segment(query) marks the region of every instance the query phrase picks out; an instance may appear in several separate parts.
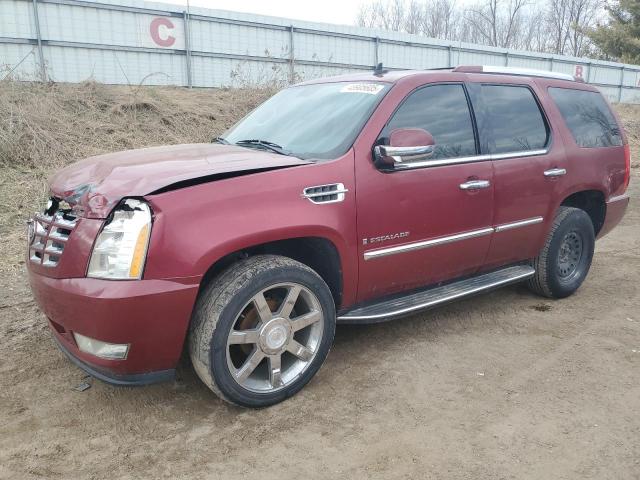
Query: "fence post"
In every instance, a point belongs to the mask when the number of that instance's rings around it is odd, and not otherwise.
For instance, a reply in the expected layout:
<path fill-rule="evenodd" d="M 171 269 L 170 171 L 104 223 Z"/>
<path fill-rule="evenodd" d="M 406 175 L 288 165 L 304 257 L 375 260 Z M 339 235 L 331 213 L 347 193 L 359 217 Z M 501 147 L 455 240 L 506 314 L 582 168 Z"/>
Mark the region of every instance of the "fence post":
<path fill-rule="evenodd" d="M 505 66 L 509 66 L 509 54 L 507 50 L 505 53 Z"/>
<path fill-rule="evenodd" d="M 448 67 L 451 68 L 453 67 L 453 48 L 451 44 L 447 46 L 448 50 Z"/>
<path fill-rule="evenodd" d="M 294 26 L 290 24 L 289 31 L 289 40 L 290 44 L 289 53 L 289 83 L 291 84 L 295 83 L 295 63 L 294 40 Z"/>
<path fill-rule="evenodd" d="M 39 18 L 37 2 L 39 0 L 33 0 L 33 4 L 34 22 L 36 31 L 37 39 L 38 51 L 40 67 L 40 71 L 41 81 L 44 82 L 47 80 L 45 62 L 43 52 L 42 41 Z"/>
<path fill-rule="evenodd" d="M 192 88 L 192 81 L 191 58 L 190 35 L 189 21 L 190 21 L 189 13 L 187 11 L 183 11 L 184 33 L 185 36 L 186 66 L 187 82 L 188 88 Z"/>
<path fill-rule="evenodd" d="M 554 63 L 553 59 L 554 60 L 552 56 L 549 59 L 549 71 L 553 72 Z"/>
<path fill-rule="evenodd" d="M 621 103 L 622 99 L 622 94 L 624 82 L 624 72 L 625 68 L 623 64 L 620 70 L 621 74 L 620 75 L 620 81 L 618 89 L 618 103 Z"/>
<path fill-rule="evenodd" d="M 380 40 L 379 37 L 374 37 L 374 64 L 373 68 L 375 69 L 377 66 L 379 62 L 379 44 Z"/>
<path fill-rule="evenodd" d="M 588 69 L 586 82 L 587 84 L 591 83 L 592 73 L 592 66 L 593 66 L 592 62 L 588 62 Z"/>

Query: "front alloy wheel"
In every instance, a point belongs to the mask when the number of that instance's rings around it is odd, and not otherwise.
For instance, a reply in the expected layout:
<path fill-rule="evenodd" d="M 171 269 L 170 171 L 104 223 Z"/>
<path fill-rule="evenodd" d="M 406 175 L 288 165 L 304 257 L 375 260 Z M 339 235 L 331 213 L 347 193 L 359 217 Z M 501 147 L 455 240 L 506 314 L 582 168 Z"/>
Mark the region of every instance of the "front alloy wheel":
<path fill-rule="evenodd" d="M 193 316 L 189 341 L 190 356 L 198 376 L 218 395 L 229 402 L 250 407 L 260 407 L 280 402 L 299 391 L 317 372 L 327 355 L 335 333 L 335 308 L 330 290 L 318 274 L 303 264 L 285 257 L 270 255 L 261 255 L 245 259 L 233 265 L 209 284 L 200 295 Z"/>
<path fill-rule="evenodd" d="M 305 286 L 295 283 L 284 283 L 272 286 L 254 295 L 238 316 L 227 338 L 227 365 L 234 379 L 241 387 L 257 393 L 274 392 L 292 384 L 310 366 L 318 351 L 323 334 L 322 310 L 318 298 Z"/>

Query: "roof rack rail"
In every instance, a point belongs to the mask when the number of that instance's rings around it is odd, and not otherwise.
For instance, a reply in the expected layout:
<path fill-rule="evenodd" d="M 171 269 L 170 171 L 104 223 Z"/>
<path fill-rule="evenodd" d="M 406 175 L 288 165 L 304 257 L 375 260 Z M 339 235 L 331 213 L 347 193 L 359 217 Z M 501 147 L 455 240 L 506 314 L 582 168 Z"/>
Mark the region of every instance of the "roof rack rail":
<path fill-rule="evenodd" d="M 515 75 L 541 77 L 550 78 L 573 81 L 578 81 L 575 77 L 569 74 L 535 69 L 513 67 L 491 66 L 459 66 L 453 69 L 454 72 L 475 73 L 503 74 L 510 75 Z"/>

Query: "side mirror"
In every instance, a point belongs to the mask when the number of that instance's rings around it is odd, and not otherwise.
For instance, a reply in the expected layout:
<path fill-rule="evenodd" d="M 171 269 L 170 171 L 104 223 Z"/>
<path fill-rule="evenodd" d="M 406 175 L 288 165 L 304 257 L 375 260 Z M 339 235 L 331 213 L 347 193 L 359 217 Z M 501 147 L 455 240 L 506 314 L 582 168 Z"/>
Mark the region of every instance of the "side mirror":
<path fill-rule="evenodd" d="M 435 147 L 435 142 L 432 135 L 428 131 L 417 128 L 404 128 L 391 131 L 389 139 L 389 145 L 379 145 L 374 147 L 374 158 L 377 164 L 381 166 L 395 168 L 400 165 L 427 159 L 433 155 Z"/>

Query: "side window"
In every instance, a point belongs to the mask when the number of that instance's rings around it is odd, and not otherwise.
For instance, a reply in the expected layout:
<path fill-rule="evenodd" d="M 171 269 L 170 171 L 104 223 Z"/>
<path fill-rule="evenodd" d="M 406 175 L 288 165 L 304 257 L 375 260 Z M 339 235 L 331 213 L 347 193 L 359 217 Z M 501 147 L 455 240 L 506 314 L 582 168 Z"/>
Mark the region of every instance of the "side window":
<path fill-rule="evenodd" d="M 487 123 L 485 131 L 487 138 L 483 139 L 489 153 L 507 153 L 541 149 L 546 146 L 548 138 L 548 129 L 539 107 L 530 89 L 523 86 L 499 85 L 482 85 L 481 93 L 486 112 L 486 119 Z"/>
<path fill-rule="evenodd" d="M 613 115 L 601 94 L 594 92 L 561 88 L 549 88 L 549 93 L 559 109 L 567 126 L 571 132 L 577 144 L 582 147 L 598 147 L 619 146 L 623 144 L 621 133 Z"/>
<path fill-rule="evenodd" d="M 459 84 L 443 84 L 424 87 L 416 91 L 406 98 L 382 132 L 379 142 L 388 143 L 389 132 L 399 128 L 421 128 L 431 133 L 435 142 L 435 149 L 432 158 L 449 158 L 476 155 L 475 139 L 469 107 L 463 87 Z"/>

